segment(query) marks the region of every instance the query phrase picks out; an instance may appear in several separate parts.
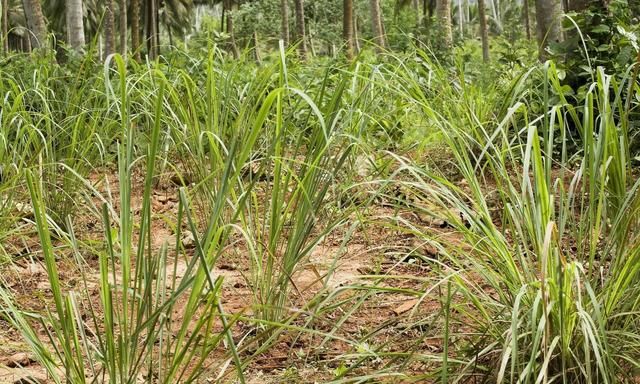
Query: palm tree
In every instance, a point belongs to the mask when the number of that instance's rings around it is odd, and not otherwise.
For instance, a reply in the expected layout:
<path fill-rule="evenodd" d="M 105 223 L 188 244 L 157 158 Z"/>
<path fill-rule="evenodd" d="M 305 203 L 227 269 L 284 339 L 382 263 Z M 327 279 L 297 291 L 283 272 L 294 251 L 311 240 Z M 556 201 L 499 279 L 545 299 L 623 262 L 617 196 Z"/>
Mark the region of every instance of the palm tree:
<path fill-rule="evenodd" d="M 48 30 L 58 37 L 63 39 L 67 39 L 69 35 L 67 16 L 67 9 L 71 5 L 65 0 L 47 0 L 41 2 L 44 15 L 48 23 Z M 85 42 L 97 34 L 102 33 L 102 29 L 104 20 L 103 18 L 105 9 L 103 0 L 82 0 L 83 24 L 85 38 Z"/>
<path fill-rule="evenodd" d="M 384 29 L 381 12 L 379 0 L 370 0 L 371 15 L 372 23 L 372 29 L 374 37 L 374 42 L 376 46 L 376 51 L 380 52 L 384 49 L 386 45 L 385 40 Z"/>
<path fill-rule="evenodd" d="M 78 53 L 84 46 L 85 42 L 83 16 L 83 7 L 82 0 L 66 0 L 66 17 L 67 41 L 72 48 Z"/>
<path fill-rule="evenodd" d="M 191 16 L 194 3 L 192 0 L 165 0 L 161 2 L 163 7 L 159 10 L 160 14 L 159 20 L 165 29 L 169 37 L 170 43 L 172 46 L 174 44 L 173 40 L 174 36 L 184 37 L 187 27 L 191 25 Z"/>
<path fill-rule="evenodd" d="M 22 0 L 1 0 L 9 5 L 3 9 L 7 11 L 6 24 L 6 28 L 7 30 L 5 36 L 7 50 L 29 51 L 31 47 L 30 33 L 28 31 L 23 2 Z"/>
<path fill-rule="evenodd" d="M 127 0 L 119 0 L 120 24 L 120 52 L 124 57 L 127 52 L 127 32 L 128 28 L 127 15 L 127 6 L 128 8 Z"/>
<path fill-rule="evenodd" d="M 6 54 L 9 49 L 8 22 L 9 24 L 8 13 L 9 4 L 8 6 L 8 0 L 2 0 L 2 32 L 3 50 Z"/>
<path fill-rule="evenodd" d="M 503 26 L 501 14 L 500 4 L 498 0 L 488 0 L 490 5 L 493 17 L 493 19 L 492 19 L 499 34 L 503 32 Z M 506 2 L 504 3 L 510 4 L 510 2 Z M 496 2 L 498 2 L 497 6 Z"/>
<path fill-rule="evenodd" d="M 558 42 L 562 41 L 562 32 L 561 28 L 562 8 L 561 4 L 559 0 L 536 0 L 535 4 L 536 8 L 537 34 L 539 46 L 539 57 L 542 62 L 547 59 L 547 49 L 551 42 Z"/>
<path fill-rule="evenodd" d="M 359 26 L 358 17 L 356 13 L 354 11 L 353 22 L 353 43 L 354 53 L 357 53 L 356 54 L 360 52 L 360 44 L 358 30 Z"/>
<path fill-rule="evenodd" d="M 281 38 L 284 42 L 284 46 L 287 47 L 289 44 L 290 35 L 289 26 L 289 7 L 288 0 L 281 0 L 281 15 L 282 19 L 281 30 Z"/>
<path fill-rule="evenodd" d="M 525 33 L 527 40 L 531 40 L 531 36 L 530 15 L 530 11 L 529 0 L 523 0 L 523 16 L 525 29 Z"/>
<path fill-rule="evenodd" d="M 354 50 L 353 37 L 354 26 L 353 23 L 353 0 L 343 0 L 343 36 L 345 43 L 346 51 L 346 55 L 349 60 L 353 59 Z"/>
<path fill-rule="evenodd" d="M 113 53 L 115 53 L 115 28 L 114 11 L 114 7 L 113 0 L 105 0 L 104 26 L 104 58 Z"/>
<path fill-rule="evenodd" d="M 34 48 L 47 47 L 47 31 L 45 21 L 40 2 L 40 0 L 23 0 L 23 6 L 28 28 L 30 31 L 31 47 Z"/>
<path fill-rule="evenodd" d="M 131 18 L 131 33 L 132 49 L 134 57 L 137 61 L 140 61 L 140 30 L 141 32 L 140 23 L 141 18 L 140 14 L 141 6 L 140 0 L 131 0 L 131 9 L 132 13 Z"/>
<path fill-rule="evenodd" d="M 146 34 L 147 50 L 148 54 L 151 59 L 155 59 L 159 54 L 159 37 L 158 28 L 159 24 L 158 17 L 158 10 L 156 0 L 145 0 L 145 28 Z"/>
<path fill-rule="evenodd" d="M 307 52 L 306 37 L 306 33 L 304 15 L 304 0 L 295 0 L 296 29 L 297 34 L 297 38 L 299 41 L 299 53 L 302 60 L 306 60 L 308 55 Z"/>
<path fill-rule="evenodd" d="M 483 60 L 485 63 L 489 61 L 490 57 L 489 46 L 488 30 L 486 13 L 485 2 L 484 0 L 478 0 L 478 13 L 480 21 L 480 28 L 482 44 Z"/>
<path fill-rule="evenodd" d="M 234 58 L 238 58 L 240 54 L 235 40 L 235 35 L 233 19 L 233 12 L 234 2 L 231 0 L 225 0 L 225 4 L 226 4 L 225 8 L 227 9 L 226 18 L 227 28 L 227 32 L 229 36 L 229 46 Z"/>
<path fill-rule="evenodd" d="M 451 20 L 451 13 L 450 0 L 437 0 L 436 5 L 436 11 L 439 23 L 440 30 L 444 43 L 447 47 L 451 46 L 453 42 L 453 38 Z"/>

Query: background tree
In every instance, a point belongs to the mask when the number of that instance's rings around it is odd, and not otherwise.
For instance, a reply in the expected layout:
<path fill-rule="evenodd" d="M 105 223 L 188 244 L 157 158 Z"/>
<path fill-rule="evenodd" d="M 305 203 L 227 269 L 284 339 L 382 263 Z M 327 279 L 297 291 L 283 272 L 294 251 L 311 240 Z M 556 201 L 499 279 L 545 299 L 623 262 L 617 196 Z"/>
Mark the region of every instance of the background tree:
<path fill-rule="evenodd" d="M 148 54 L 151 59 L 155 59 L 159 54 L 158 10 L 157 8 L 157 4 L 155 0 L 146 0 L 145 3 L 145 25 L 147 49 Z"/>
<path fill-rule="evenodd" d="M 296 29 L 298 43 L 299 45 L 299 53 L 302 60 L 306 60 L 308 55 L 307 51 L 306 38 L 305 18 L 304 9 L 304 0 L 295 0 Z"/>
<path fill-rule="evenodd" d="M 136 60 L 140 61 L 140 39 L 141 35 L 140 33 L 141 29 L 140 26 L 141 14 L 140 16 L 141 5 L 140 0 L 131 0 L 131 40 L 132 44 L 131 48 L 133 52 L 134 56 Z"/>
<path fill-rule="evenodd" d="M 539 50 L 539 59 L 542 61 L 546 60 L 548 56 L 547 49 L 551 42 L 558 42 L 562 41 L 562 32 L 561 19 L 563 14 L 560 0 L 536 0 L 536 9 L 537 34 Z"/>
<path fill-rule="evenodd" d="M 108 55 L 115 53 L 115 28 L 114 5 L 113 0 L 105 0 L 105 5 L 104 28 L 104 58 L 106 59 Z"/>
<path fill-rule="evenodd" d="M 8 17 L 9 10 L 8 12 L 9 5 L 8 0 L 2 0 L 2 17 L 1 21 L 2 27 L 2 32 L 3 50 L 6 54 L 9 49 L 9 41 L 8 26 L 9 22 Z"/>
<path fill-rule="evenodd" d="M 231 0 L 225 0 L 225 9 L 227 10 L 226 15 L 226 31 L 229 36 L 229 48 L 233 55 L 233 57 L 237 59 L 240 55 L 238 47 L 236 43 L 235 37 L 234 24 L 234 17 L 233 13 L 234 9 L 234 2 Z"/>
<path fill-rule="evenodd" d="M 353 59 L 354 54 L 353 33 L 354 28 L 353 21 L 353 0 L 343 0 L 343 37 L 345 45 L 345 49 L 346 55 L 349 60 Z"/>
<path fill-rule="evenodd" d="M 280 5 L 280 10 L 282 19 L 281 24 L 281 38 L 284 42 L 284 46 L 287 47 L 289 46 L 290 37 L 289 24 L 289 7 L 288 0 L 281 0 Z"/>
<path fill-rule="evenodd" d="M 127 0 L 119 0 L 120 27 L 120 52 L 124 57 L 127 53 L 127 33 L 128 29 L 127 10 L 128 5 L 127 4 Z"/>
<path fill-rule="evenodd" d="M 78 52 L 84 47 L 85 43 L 83 16 L 83 5 L 82 0 L 66 0 L 66 17 L 67 37 L 69 45 L 77 52 Z"/>
<path fill-rule="evenodd" d="M 530 7 L 529 0 L 523 0 L 523 17 L 524 21 L 525 33 L 527 40 L 531 40 L 531 30 L 530 11 Z"/>
<path fill-rule="evenodd" d="M 480 30 L 482 45 L 483 61 L 487 63 L 490 59 L 488 30 L 486 13 L 485 2 L 484 0 L 478 0 L 478 12 L 480 23 Z"/>
<path fill-rule="evenodd" d="M 28 28 L 30 32 L 31 48 L 47 47 L 47 31 L 45 21 L 40 2 L 40 0 L 23 0 L 23 6 Z"/>
<path fill-rule="evenodd" d="M 370 0 L 371 16 L 372 29 L 373 35 L 373 39 L 375 46 L 376 51 L 380 52 L 382 50 L 386 47 L 386 41 L 385 37 L 384 28 L 379 0 Z"/>
<path fill-rule="evenodd" d="M 450 0 L 436 0 L 436 10 L 438 21 L 439 29 L 443 39 L 444 45 L 448 47 L 452 46 L 453 40 L 451 20 L 451 13 Z"/>

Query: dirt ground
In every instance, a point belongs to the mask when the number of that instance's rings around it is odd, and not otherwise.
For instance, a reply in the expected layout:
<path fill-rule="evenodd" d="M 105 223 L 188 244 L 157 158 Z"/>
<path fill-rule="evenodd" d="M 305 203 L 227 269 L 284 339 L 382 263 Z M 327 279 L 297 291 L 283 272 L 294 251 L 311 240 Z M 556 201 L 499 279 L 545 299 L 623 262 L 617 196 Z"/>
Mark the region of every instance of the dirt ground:
<path fill-rule="evenodd" d="M 433 282 L 432 264 L 424 262 L 423 257 L 437 257 L 437 251 L 418 237 L 389 225 L 394 217 L 400 217 L 418 228 L 434 233 L 450 242 L 458 241 L 456 234 L 438 217 L 420 217 L 408 211 L 398 210 L 381 202 L 358 212 L 366 223 L 358 228 L 344 245 L 348 225 L 336 230 L 316 247 L 309 258 L 292 278 L 291 307 L 299 307 L 321 292 L 344 291 L 345 304 L 325 315 L 325 321 L 314 324 L 315 329 L 329 331 L 334 324 L 341 324 L 334 335 L 352 339 L 357 335 L 371 335 L 369 345 L 387 345 L 387 350 L 396 351 L 412 350 L 433 353 L 441 352 L 443 341 L 435 337 L 425 337 L 424 327 L 438 328 L 438 313 L 442 310 L 440 302 L 432 297 L 421 297 L 411 293 L 426 291 Z M 335 372 L 343 366 L 341 356 L 353 352 L 353 346 L 336 339 L 325 343 L 317 336 L 283 332 L 273 347 L 253 358 L 245 374 L 249 383 L 323 382 L 335 378 Z M 34 312 L 43 312 L 51 303 L 50 287 L 35 229 L 28 215 L 19 223 L 23 228 L 2 245 L 14 255 L 12 262 L 0 266 L 1 284 L 13 295 L 21 308 Z M 0 320 L 0 383 L 49 383 L 43 368 L 35 361 L 22 337 L 5 320 Z M 248 284 L 249 263 L 242 255 L 242 246 L 220 259 L 213 271 L 214 276 L 224 276 L 222 303 L 226 313 L 252 315 L 252 292 Z M 152 246 L 156 251 L 166 243 L 176 243 L 175 226 L 165 218 L 177 215 L 177 186 L 166 181 L 157 184 L 152 203 L 154 213 Z M 78 277 L 78 270 L 68 247 L 58 241 L 55 245 L 60 256 L 59 273 L 64 290 L 81 290 L 85 287 Z M 74 218 L 75 235 L 84 243 L 99 242 L 104 237 L 98 218 L 80 207 Z M 99 283 L 98 262 L 95 258 L 86 260 L 87 286 L 92 298 L 99 302 Z M 91 179 L 102 192 L 108 189 L 117 202 L 117 174 L 94 174 Z M 180 260 L 177 266 L 168 265 L 168 273 L 180 277 L 186 270 L 186 261 Z M 414 362 L 404 368 L 409 371 L 424 372 L 432 368 L 430 364 Z M 133 214 L 139 214 L 142 203 L 139 190 L 132 200 Z M 187 234 L 180 239 L 193 257 L 192 238 Z M 379 289 L 365 295 L 354 287 L 376 285 Z M 381 368 L 387 361 L 373 359 L 365 365 L 369 368 Z M 234 337 L 240 338 L 244 332 L 241 321 L 233 328 Z M 202 382 L 213 382 L 218 372 L 213 372 Z M 210 367 L 219 366 L 212 355 Z M 133 185 L 143 185 L 140 178 Z M 47 337 L 43 329 L 39 337 Z M 363 299 L 357 306 L 357 298 Z"/>

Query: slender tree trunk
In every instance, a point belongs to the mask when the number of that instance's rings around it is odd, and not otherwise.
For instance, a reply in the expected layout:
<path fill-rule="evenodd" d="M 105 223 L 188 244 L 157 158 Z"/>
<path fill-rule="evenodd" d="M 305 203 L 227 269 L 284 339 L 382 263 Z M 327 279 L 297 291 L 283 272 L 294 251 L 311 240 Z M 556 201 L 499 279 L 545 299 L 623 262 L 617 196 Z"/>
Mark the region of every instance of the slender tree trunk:
<path fill-rule="evenodd" d="M 161 54 L 160 35 L 160 14 L 159 16 L 160 2 L 162 0 L 153 0 L 153 5 L 154 3 L 153 9 L 154 13 L 153 17 L 155 24 L 154 30 L 155 44 L 155 49 L 156 57 Z"/>
<path fill-rule="evenodd" d="M 307 51 L 306 38 L 306 32 L 304 16 L 304 0 L 295 0 L 296 27 L 297 34 L 297 38 L 299 41 L 299 53 L 302 60 L 306 60 L 308 55 Z"/>
<path fill-rule="evenodd" d="M 223 1 L 222 4 L 222 8 L 220 24 L 220 32 L 224 32 L 226 31 L 225 27 L 226 11 L 227 13 L 226 5 L 226 1 Z"/>
<path fill-rule="evenodd" d="M 114 9 L 114 5 L 113 0 L 105 0 L 105 5 L 104 28 L 103 26 L 105 43 L 104 46 L 104 57 L 105 59 L 111 54 L 115 53 L 115 28 Z"/>
<path fill-rule="evenodd" d="M 67 41 L 74 51 L 79 52 L 84 47 L 85 43 L 83 20 L 83 4 L 82 0 L 66 0 L 65 6 L 67 34 Z"/>
<path fill-rule="evenodd" d="M 306 35 L 307 36 L 308 48 L 311 54 L 311 57 L 316 57 L 317 55 L 315 42 L 314 35 L 309 25 Z"/>
<path fill-rule="evenodd" d="M 412 5 L 413 11 L 416 17 L 416 28 L 419 28 L 422 24 L 422 17 L 421 4 L 421 0 L 412 0 Z"/>
<path fill-rule="evenodd" d="M 457 6 L 458 26 L 460 36 L 464 36 L 464 29 L 463 31 L 464 25 L 464 16 L 462 10 L 462 0 L 457 0 Z"/>
<path fill-rule="evenodd" d="M 119 0 L 120 24 L 120 53 L 124 56 L 126 56 L 127 50 L 127 33 L 128 29 L 127 10 L 127 0 Z"/>
<path fill-rule="evenodd" d="M 353 39 L 354 35 L 353 14 L 353 0 L 343 0 L 343 37 L 345 44 L 346 53 L 347 59 L 352 60 L 354 56 L 354 48 Z"/>
<path fill-rule="evenodd" d="M 445 46 L 450 47 L 453 42 L 453 37 L 451 21 L 451 15 L 450 0 L 437 0 L 436 9 L 439 26 Z"/>
<path fill-rule="evenodd" d="M 489 0 L 494 20 L 499 33 L 501 33 L 503 29 L 502 24 L 502 23 L 498 9 L 496 6 L 496 1 L 498 0 Z"/>
<path fill-rule="evenodd" d="M 141 58 L 140 51 L 140 36 L 141 38 L 140 29 L 140 10 L 141 6 L 140 1 L 142 0 L 131 0 L 132 15 L 131 16 L 131 35 L 132 49 L 134 57 L 139 62 Z"/>
<path fill-rule="evenodd" d="M 381 13 L 380 4 L 379 0 L 370 0 L 371 16 L 373 36 L 374 37 L 373 41 L 376 46 L 375 48 L 378 53 L 382 52 L 385 47 L 385 39 Z"/>
<path fill-rule="evenodd" d="M 9 46 L 8 23 L 8 0 L 2 0 L 2 31 L 3 49 L 4 53 L 8 53 L 9 51 Z"/>
<path fill-rule="evenodd" d="M 240 55 L 235 39 L 234 25 L 233 20 L 233 11 L 232 13 L 233 7 L 232 0 L 225 0 L 227 4 L 226 20 L 227 32 L 229 36 L 229 47 L 233 55 L 234 59 L 238 59 Z"/>
<path fill-rule="evenodd" d="M 547 59 L 548 55 L 546 51 L 551 42 L 558 42 L 562 41 L 561 19 L 562 17 L 562 6 L 559 0 L 536 0 L 536 9 L 537 35 L 539 46 L 539 58 L 542 62 Z"/>
<path fill-rule="evenodd" d="M 360 50 L 361 50 L 359 38 L 358 27 L 359 26 L 358 19 L 358 18 L 354 11 L 353 24 L 353 36 L 354 50 L 355 50 L 354 54 L 359 54 Z"/>
<path fill-rule="evenodd" d="M 523 0 L 523 16 L 525 28 L 525 34 L 528 40 L 531 40 L 531 32 L 530 15 L 530 11 L 529 0 Z"/>
<path fill-rule="evenodd" d="M 489 42 L 487 20 L 486 13 L 485 0 L 478 0 L 478 6 L 479 12 L 478 12 L 480 20 L 480 29 L 482 44 L 483 60 L 485 63 L 489 61 L 490 57 L 489 46 Z"/>
<path fill-rule="evenodd" d="M 202 9 L 200 6 L 196 6 L 195 11 L 195 28 L 196 32 L 200 32 L 201 30 L 201 19 L 202 21 L 201 10 Z"/>
<path fill-rule="evenodd" d="M 146 0 L 146 36 L 148 52 L 149 58 L 153 60 L 158 56 L 158 45 L 157 16 L 156 5 L 155 0 Z"/>
<path fill-rule="evenodd" d="M 470 19 L 471 21 L 471 18 L 469 0 L 464 0 L 464 5 L 465 19 L 467 23 L 467 29 L 469 29 L 471 24 Z"/>
<path fill-rule="evenodd" d="M 281 38 L 284 42 L 284 47 L 288 47 L 290 42 L 289 19 L 289 7 L 288 0 L 281 0 L 281 18 L 282 16 L 281 25 Z"/>
<path fill-rule="evenodd" d="M 261 65 L 262 62 L 261 55 L 260 51 L 258 34 L 256 30 L 254 30 L 253 35 L 254 56 L 257 65 Z"/>
<path fill-rule="evenodd" d="M 151 35 L 151 27 L 151 0 L 140 0 L 143 1 L 142 5 L 143 21 L 142 40 L 141 44 L 146 45 L 147 51 L 147 55 L 150 56 L 152 55 L 152 46 L 150 37 Z"/>
<path fill-rule="evenodd" d="M 45 22 L 40 2 L 40 0 L 23 0 L 23 6 L 28 28 L 30 31 L 30 46 L 34 49 L 48 46 L 47 39 L 47 31 Z"/>

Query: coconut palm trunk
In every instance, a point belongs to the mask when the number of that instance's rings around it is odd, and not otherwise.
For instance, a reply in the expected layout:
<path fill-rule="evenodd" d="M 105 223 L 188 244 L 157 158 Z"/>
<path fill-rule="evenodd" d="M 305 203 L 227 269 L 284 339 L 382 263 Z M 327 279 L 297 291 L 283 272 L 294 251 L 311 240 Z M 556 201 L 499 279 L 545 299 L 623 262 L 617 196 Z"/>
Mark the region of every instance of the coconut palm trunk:
<path fill-rule="evenodd" d="M 158 45 L 159 41 L 158 32 L 158 23 L 157 4 L 155 0 L 147 0 L 145 5 L 146 21 L 146 37 L 148 53 L 150 59 L 155 59 L 159 54 L 159 49 Z"/>
<path fill-rule="evenodd" d="M 536 0 L 535 4 L 536 8 L 537 34 L 539 49 L 539 58 L 542 62 L 548 58 L 547 49 L 551 42 L 558 42 L 562 41 L 561 19 L 563 14 L 560 0 Z"/>
<path fill-rule="evenodd" d="M 490 5 L 493 17 L 493 20 L 498 31 L 498 33 L 502 33 L 503 29 L 501 16 L 499 10 L 499 5 L 496 5 L 497 0 L 488 0 L 489 4 Z"/>
<path fill-rule="evenodd" d="M 114 5 L 113 0 L 106 0 L 105 5 L 104 28 L 103 26 L 104 34 L 104 57 L 105 59 L 111 54 L 115 53 L 115 26 Z"/>
<path fill-rule="evenodd" d="M 262 58 L 260 50 L 260 45 L 259 41 L 258 32 L 254 29 L 253 36 L 254 56 L 256 63 L 256 64 L 261 65 L 262 61 Z"/>
<path fill-rule="evenodd" d="M 457 11 L 458 25 L 458 29 L 460 36 L 464 36 L 464 15 L 462 11 L 462 0 L 457 0 Z"/>
<path fill-rule="evenodd" d="M 67 33 L 67 41 L 74 51 L 78 52 L 85 46 L 85 41 L 83 19 L 83 5 L 82 0 L 66 0 L 65 6 Z"/>
<path fill-rule="evenodd" d="M 226 6 L 227 10 L 226 15 L 226 23 L 227 31 L 226 31 L 229 36 L 229 48 L 233 55 L 235 59 L 239 58 L 240 54 L 235 40 L 235 36 L 233 14 L 233 4 L 232 0 L 226 0 Z"/>
<path fill-rule="evenodd" d="M 354 11 L 353 24 L 353 39 L 355 54 L 357 54 L 360 52 L 361 46 L 360 48 L 360 43 L 358 29 L 359 24 L 357 15 L 356 15 Z"/>
<path fill-rule="evenodd" d="M 302 60 L 306 60 L 308 55 L 306 40 L 306 33 L 304 11 L 304 0 L 295 0 L 296 29 L 297 34 L 297 38 L 299 42 L 299 55 Z"/>
<path fill-rule="evenodd" d="M 528 40 L 531 40 L 531 30 L 530 11 L 529 0 L 523 0 L 523 15 L 525 30 L 525 34 Z"/>
<path fill-rule="evenodd" d="M 353 21 L 353 0 L 343 0 L 343 36 L 345 44 L 346 55 L 349 60 L 353 59 L 354 54 L 353 33 L 354 28 Z"/>
<path fill-rule="evenodd" d="M 281 25 L 281 38 L 284 42 L 284 47 L 288 47 L 290 41 L 289 20 L 289 7 L 288 0 L 281 0 L 281 18 L 282 16 Z"/>
<path fill-rule="evenodd" d="M 9 50 L 9 46 L 8 23 L 8 0 L 2 0 L 2 31 L 3 51 L 7 54 Z"/>
<path fill-rule="evenodd" d="M 128 29 L 127 10 L 127 0 L 119 0 L 120 24 L 120 52 L 124 57 L 127 52 L 127 33 Z"/>
<path fill-rule="evenodd" d="M 140 0 L 131 0 L 131 35 L 132 49 L 135 59 L 139 61 L 140 59 L 140 36 L 141 38 L 140 29 L 140 23 L 141 17 L 140 13 L 141 5 Z"/>
<path fill-rule="evenodd" d="M 372 29 L 374 36 L 374 42 L 376 46 L 376 51 L 380 53 L 386 46 L 385 41 L 384 29 L 382 19 L 380 4 L 379 0 L 370 0 L 371 15 L 372 23 Z"/>
<path fill-rule="evenodd" d="M 30 38 L 31 48 L 34 49 L 47 47 L 47 31 L 45 21 L 40 2 L 40 0 L 23 0 L 23 6 L 28 28 L 30 31 Z"/>
<path fill-rule="evenodd" d="M 486 13 L 485 0 L 478 0 L 478 6 L 479 12 L 478 12 L 480 20 L 480 28 L 482 44 L 483 60 L 486 64 L 490 59 L 489 44 L 488 29 Z"/>
<path fill-rule="evenodd" d="M 436 7 L 436 11 L 440 30 L 445 46 L 450 47 L 453 42 L 452 24 L 451 17 L 451 11 L 450 0 L 437 0 Z"/>

